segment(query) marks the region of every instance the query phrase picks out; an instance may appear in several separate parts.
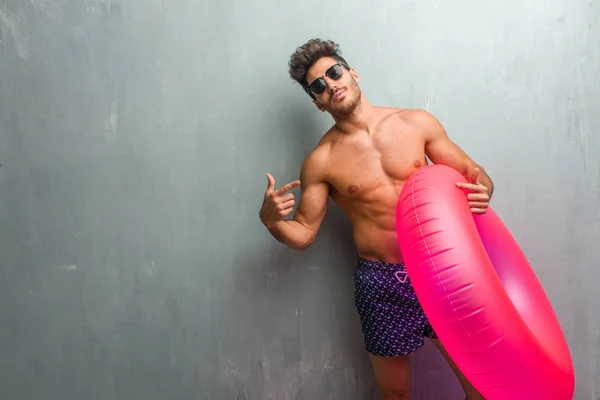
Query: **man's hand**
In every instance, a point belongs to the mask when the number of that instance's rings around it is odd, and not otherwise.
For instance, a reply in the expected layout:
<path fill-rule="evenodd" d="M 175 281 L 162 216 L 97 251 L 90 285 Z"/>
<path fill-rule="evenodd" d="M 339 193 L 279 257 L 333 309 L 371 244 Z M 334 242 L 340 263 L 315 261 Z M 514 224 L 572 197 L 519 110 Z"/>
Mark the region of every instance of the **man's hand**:
<path fill-rule="evenodd" d="M 482 214 L 486 212 L 489 205 L 490 197 L 488 191 L 488 187 L 482 184 L 479 179 L 480 173 L 479 168 L 469 168 L 466 178 L 471 183 L 466 183 L 458 182 L 456 185 L 457 187 L 468 191 L 467 197 L 472 213 L 478 214 Z"/>
<path fill-rule="evenodd" d="M 267 228 L 269 228 L 289 215 L 293 209 L 295 203 L 294 199 L 294 195 L 290 193 L 285 194 L 290 190 L 300 185 L 300 181 L 298 180 L 289 183 L 276 190 L 274 189 L 275 181 L 272 175 L 267 172 L 268 184 L 265 193 L 263 203 L 260 210 L 259 215 L 262 222 Z"/>

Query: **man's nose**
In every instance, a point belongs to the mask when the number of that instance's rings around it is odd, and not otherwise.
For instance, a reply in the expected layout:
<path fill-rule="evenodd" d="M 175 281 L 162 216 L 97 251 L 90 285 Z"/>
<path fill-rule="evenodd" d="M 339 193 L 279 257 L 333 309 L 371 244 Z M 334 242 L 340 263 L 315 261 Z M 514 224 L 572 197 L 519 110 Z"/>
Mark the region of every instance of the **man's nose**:
<path fill-rule="evenodd" d="M 329 78 L 330 77 L 325 77 L 324 79 L 326 83 L 328 90 L 331 93 L 333 93 L 337 87 L 337 81 L 335 81 Z"/>

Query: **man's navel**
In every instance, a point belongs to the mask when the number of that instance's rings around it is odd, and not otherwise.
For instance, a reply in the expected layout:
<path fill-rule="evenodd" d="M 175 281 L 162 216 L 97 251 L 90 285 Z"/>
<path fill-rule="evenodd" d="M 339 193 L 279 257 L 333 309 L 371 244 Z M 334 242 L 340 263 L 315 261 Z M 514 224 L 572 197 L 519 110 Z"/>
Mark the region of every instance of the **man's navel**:
<path fill-rule="evenodd" d="M 414 160 L 413 166 L 416 168 L 420 168 L 422 166 L 422 162 L 420 160 L 416 160 L 415 162 Z"/>

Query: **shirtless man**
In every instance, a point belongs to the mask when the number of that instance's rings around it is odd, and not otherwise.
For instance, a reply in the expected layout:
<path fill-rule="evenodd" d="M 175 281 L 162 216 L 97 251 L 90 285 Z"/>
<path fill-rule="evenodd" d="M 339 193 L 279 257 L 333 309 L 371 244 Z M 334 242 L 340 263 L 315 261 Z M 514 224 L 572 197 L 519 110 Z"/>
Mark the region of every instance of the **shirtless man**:
<path fill-rule="evenodd" d="M 455 373 L 469 400 L 483 398 L 463 376 L 440 343 L 417 300 L 405 270 L 396 235 L 396 207 L 403 184 L 417 169 L 427 165 L 426 155 L 432 162 L 453 167 L 466 177 L 469 183 L 456 185 L 467 190 L 467 197 L 473 213 L 485 213 L 493 190 L 492 181 L 483 169 L 450 140 L 441 124 L 428 111 L 375 107 L 361 94 L 359 74 L 341 57 L 337 44 L 330 41 L 310 40 L 291 55 L 289 73 L 305 90 L 319 110 L 330 113 L 335 123 L 303 162 L 299 179 L 276 189 L 273 176 L 267 173 L 268 184 L 259 216 L 262 222 L 277 240 L 294 249 L 303 250 L 313 243 L 326 212 L 329 195 L 352 222 L 354 241 L 358 251 L 355 273 L 355 302 L 361 321 L 365 344 L 371 360 L 380 392 L 385 400 L 408 400 L 410 389 L 409 354 L 422 346 L 426 336 L 438 347 Z M 292 212 L 295 201 L 290 189 L 301 185 L 300 201 L 293 218 L 285 218 Z M 380 322 L 392 318 L 395 329 Z M 404 279 L 397 278 L 398 271 Z"/>

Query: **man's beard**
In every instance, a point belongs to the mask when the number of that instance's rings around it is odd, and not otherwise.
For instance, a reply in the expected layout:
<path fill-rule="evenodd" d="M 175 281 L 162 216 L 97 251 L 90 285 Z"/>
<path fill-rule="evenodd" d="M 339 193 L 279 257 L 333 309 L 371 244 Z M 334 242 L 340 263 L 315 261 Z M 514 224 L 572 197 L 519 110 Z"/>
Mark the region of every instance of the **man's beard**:
<path fill-rule="evenodd" d="M 332 116 L 342 118 L 349 115 L 355 111 L 358 106 L 359 106 L 362 94 L 358 85 L 355 81 L 353 81 L 346 93 L 347 95 L 352 94 L 353 96 L 352 98 L 346 97 L 343 102 L 339 104 L 332 101 L 327 108 L 327 109 Z"/>

